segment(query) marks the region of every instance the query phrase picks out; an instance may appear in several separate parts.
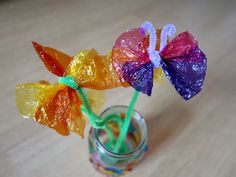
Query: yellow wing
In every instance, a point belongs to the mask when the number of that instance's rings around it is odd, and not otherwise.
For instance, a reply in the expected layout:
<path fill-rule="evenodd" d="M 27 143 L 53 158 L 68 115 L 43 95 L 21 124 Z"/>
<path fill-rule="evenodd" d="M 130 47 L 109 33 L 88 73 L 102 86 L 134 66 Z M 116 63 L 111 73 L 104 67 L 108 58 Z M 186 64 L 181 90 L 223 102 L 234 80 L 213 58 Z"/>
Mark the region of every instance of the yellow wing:
<path fill-rule="evenodd" d="M 121 83 L 111 63 L 110 55 L 102 56 L 97 53 L 96 50 L 92 49 L 93 50 L 83 50 L 77 53 L 77 54 L 71 62 L 65 75 L 74 77 L 79 85 L 82 87 L 99 90 L 102 90 L 109 89 L 121 86 Z"/>

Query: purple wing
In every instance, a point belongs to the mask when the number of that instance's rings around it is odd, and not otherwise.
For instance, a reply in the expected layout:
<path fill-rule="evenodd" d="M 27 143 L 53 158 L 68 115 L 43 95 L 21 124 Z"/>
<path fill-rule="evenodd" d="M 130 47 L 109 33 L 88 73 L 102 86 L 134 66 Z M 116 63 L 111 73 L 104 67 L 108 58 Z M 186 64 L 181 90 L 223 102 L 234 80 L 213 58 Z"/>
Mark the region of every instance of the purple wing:
<path fill-rule="evenodd" d="M 143 63 L 138 62 L 134 61 L 130 61 L 132 62 L 126 62 L 122 69 L 123 73 L 123 77 L 125 81 L 129 83 L 132 87 L 138 91 L 148 95 L 149 96 L 151 96 L 153 84 L 153 67 L 151 62 Z"/>
<path fill-rule="evenodd" d="M 186 100 L 190 99 L 191 98 L 201 91 L 205 77 L 206 73 L 207 65 L 207 60 L 205 54 L 200 50 L 198 46 L 197 46 L 191 50 L 187 55 L 181 56 L 176 57 L 169 60 L 162 60 L 161 63 L 163 70 L 167 77 L 171 82 L 174 86 L 177 92 Z"/>

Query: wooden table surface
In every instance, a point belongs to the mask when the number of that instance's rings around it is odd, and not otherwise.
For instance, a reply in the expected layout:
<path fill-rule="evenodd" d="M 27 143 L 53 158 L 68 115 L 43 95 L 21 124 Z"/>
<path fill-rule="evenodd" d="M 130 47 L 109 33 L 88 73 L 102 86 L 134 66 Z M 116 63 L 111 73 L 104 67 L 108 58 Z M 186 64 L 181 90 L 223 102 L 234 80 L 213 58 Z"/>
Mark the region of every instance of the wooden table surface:
<path fill-rule="evenodd" d="M 82 49 L 96 48 L 99 52 L 104 54 L 110 50 L 116 39 L 125 30 L 139 26 L 145 20 L 150 20 L 157 28 L 169 23 L 175 23 L 178 33 L 189 29 L 198 39 L 201 47 L 208 57 L 208 70 L 204 88 L 201 93 L 188 102 L 184 101 L 175 91 L 167 79 L 161 84 L 155 86 L 151 97 L 141 96 L 136 107 L 143 115 L 147 122 L 149 138 L 149 152 L 140 165 L 127 176 L 154 177 L 236 177 L 236 171 L 236 68 L 236 42 L 235 38 L 236 30 L 236 0 L 225 1 L 219 0 L 181 0 L 177 1 L 155 0 L 142 0 L 132 1 L 120 0 L 104 1 L 76 0 L 66 1 L 60 0 L 42 1 L 20 0 L 0 0 L 0 83 L 1 87 L 0 98 L 0 177 L 75 177 L 102 176 L 92 168 L 88 160 L 88 148 L 87 137 L 89 125 L 86 131 L 86 135 L 84 140 L 74 134 L 67 137 L 60 136 L 50 129 L 32 121 L 21 118 L 15 106 L 14 88 L 17 83 L 35 82 L 41 79 L 46 79 L 50 81 L 56 81 L 56 77 L 48 72 L 36 55 L 31 45 L 32 40 L 37 41 L 45 45 L 57 48 L 71 55 Z M 107 100 L 104 108 L 117 104 L 128 104 L 131 97 L 131 89 L 120 88 L 107 92 Z"/>

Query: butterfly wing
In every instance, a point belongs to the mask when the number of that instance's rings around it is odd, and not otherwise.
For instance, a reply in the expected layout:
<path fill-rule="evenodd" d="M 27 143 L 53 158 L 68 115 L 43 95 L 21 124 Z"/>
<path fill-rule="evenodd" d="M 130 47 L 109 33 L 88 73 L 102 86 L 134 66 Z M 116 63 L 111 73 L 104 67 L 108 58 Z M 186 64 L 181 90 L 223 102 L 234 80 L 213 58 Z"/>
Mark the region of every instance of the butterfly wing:
<path fill-rule="evenodd" d="M 47 69 L 54 74 L 58 76 L 63 76 L 68 66 L 72 59 L 72 57 L 68 56 L 68 55 L 57 50 L 52 48 L 46 47 L 43 46 L 35 42 L 32 42 L 33 46 L 35 49 L 38 55 L 43 62 Z"/>
<path fill-rule="evenodd" d="M 184 59 L 180 59 L 181 57 L 186 56 L 196 47 L 198 46 L 198 42 L 197 41 L 190 33 L 186 31 L 186 32 L 181 33 L 178 35 L 166 45 L 163 49 L 160 54 L 162 58 L 163 58 L 166 60 L 171 60 L 175 59 L 176 60 L 180 60 L 182 61 Z M 190 59 L 188 58 L 184 58 L 188 60 Z"/>
<path fill-rule="evenodd" d="M 83 50 L 77 53 L 77 54 L 71 62 L 65 75 L 74 77 L 79 85 L 80 86 L 86 88 L 94 89 L 98 90 L 102 90 L 114 88 L 121 86 L 121 83 L 119 79 L 112 66 L 110 57 L 109 55 L 105 56 L 102 56 L 97 53 L 96 50 L 92 49 L 93 50 Z"/>
<path fill-rule="evenodd" d="M 69 110 L 70 108 L 69 118 L 71 119 L 67 119 L 67 126 L 69 130 L 83 137 L 84 137 L 84 131 L 86 124 L 86 120 L 84 116 L 83 117 L 82 113 L 80 109 L 81 104 L 82 106 L 82 102 L 78 96 L 76 91 L 72 89 L 67 87 L 67 89 L 69 96 L 70 103 Z"/>
<path fill-rule="evenodd" d="M 147 50 L 143 50 L 144 48 L 143 42 L 145 38 L 145 33 L 143 29 L 141 28 L 137 28 L 139 29 L 133 29 L 123 33 L 119 36 L 114 45 L 112 51 L 112 63 L 115 70 L 119 77 L 122 82 L 126 82 L 125 81 L 123 77 L 123 73 L 122 69 L 125 63 L 129 61 L 138 61 L 143 58 L 148 58 Z"/>
<path fill-rule="evenodd" d="M 120 79 L 123 83 L 127 82 L 127 78 L 126 77 L 124 72 L 123 74 L 123 69 L 127 63 L 131 62 L 135 62 L 146 63 L 150 62 L 149 57 L 148 51 L 147 50 L 149 46 L 149 36 L 145 36 L 145 31 L 141 28 L 137 28 L 139 29 L 132 29 L 125 32 L 120 35 L 116 41 L 114 47 L 113 45 L 112 54 L 112 63 L 114 68 Z M 161 30 L 156 30 L 157 36 L 157 41 L 158 39 L 159 41 L 160 37 Z M 156 50 L 157 49 L 158 50 L 160 46 L 159 44 L 161 43 L 157 42 Z M 126 68 L 128 67 L 127 65 Z"/>
<path fill-rule="evenodd" d="M 34 118 L 35 115 L 34 115 L 37 109 L 37 108 L 41 102 L 44 95 L 43 95 L 40 97 L 36 97 L 37 94 L 38 96 L 40 92 L 43 93 L 49 87 L 48 83 L 44 82 L 45 83 L 38 83 L 20 84 L 16 85 L 15 95 L 16 97 L 16 104 L 21 115 L 26 118 Z"/>
<path fill-rule="evenodd" d="M 106 99 L 104 91 L 98 90 L 93 90 L 89 89 L 87 92 L 89 102 L 90 102 L 93 112 L 99 115 L 101 111 L 102 107 L 103 106 L 105 102 L 105 97 Z"/>
<path fill-rule="evenodd" d="M 204 53 L 200 49 L 195 38 L 188 32 L 185 32 L 180 34 L 167 45 L 160 54 L 162 58 L 161 64 L 164 72 L 175 88 L 178 93 L 186 100 L 191 98 L 201 91 L 204 81 L 206 73 L 207 65 L 207 59 Z"/>
<path fill-rule="evenodd" d="M 59 134 L 64 135 L 69 135 L 71 130 L 76 133 L 83 137 L 83 135 L 85 124 L 85 120 L 80 110 L 80 106 L 82 103 L 78 97 L 76 92 L 72 89 L 65 86 L 59 84 L 53 85 L 46 84 L 42 83 L 36 83 L 32 84 L 25 84 L 17 85 L 16 92 L 16 100 L 19 111 L 23 117 L 30 118 L 41 124 L 45 125 L 51 128 L 56 130 Z"/>
<path fill-rule="evenodd" d="M 151 62 L 145 63 L 143 63 L 132 61 L 131 62 L 127 62 L 124 66 L 122 70 L 123 71 L 123 75 L 124 81 L 129 83 L 132 87 L 138 91 L 148 95 L 148 96 L 152 96 L 151 95 L 153 84 L 153 67 Z"/>

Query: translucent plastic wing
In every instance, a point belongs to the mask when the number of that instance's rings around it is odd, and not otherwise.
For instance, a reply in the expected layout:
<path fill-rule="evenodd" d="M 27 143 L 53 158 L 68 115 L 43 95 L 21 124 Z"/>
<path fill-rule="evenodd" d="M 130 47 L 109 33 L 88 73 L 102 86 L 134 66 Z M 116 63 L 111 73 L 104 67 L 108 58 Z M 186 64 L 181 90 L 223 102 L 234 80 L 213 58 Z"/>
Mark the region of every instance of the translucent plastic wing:
<path fill-rule="evenodd" d="M 44 91 L 51 87 L 51 86 L 46 83 L 31 83 L 27 84 L 20 84 L 16 85 L 16 93 L 15 91 L 16 97 L 16 104 L 18 108 L 19 112 L 23 117 L 28 118 L 33 118 L 35 117 L 35 113 L 43 98 L 46 93 Z M 39 96 L 36 97 L 37 94 L 38 96 L 40 92 L 41 94 L 40 98 Z"/>
<path fill-rule="evenodd" d="M 112 66 L 110 57 L 109 55 L 103 56 L 99 55 L 96 51 L 97 50 L 91 49 L 93 50 L 83 50 L 77 53 L 70 64 L 67 71 L 65 75 L 67 76 L 71 76 L 75 78 L 77 83 L 82 87 L 87 88 L 99 90 L 102 90 L 114 88 L 121 86 L 121 83 L 117 75 Z"/>
<path fill-rule="evenodd" d="M 145 47 L 145 33 L 143 29 L 141 28 L 137 28 L 139 29 L 133 29 L 123 33 L 119 36 L 114 45 L 112 51 L 112 63 L 115 70 L 122 82 L 126 82 L 123 77 L 123 70 L 122 72 L 123 67 L 126 62 L 135 61 L 139 61 L 148 59 L 148 53 L 147 51 L 148 43 Z"/>
<path fill-rule="evenodd" d="M 16 100 L 17 106 L 21 115 L 26 118 L 30 118 L 41 124 L 45 125 L 51 128 L 56 130 L 59 134 L 64 135 L 68 135 L 73 132 L 83 137 L 86 121 L 81 112 L 80 107 L 82 103 L 76 91 L 66 86 L 59 84 L 51 85 L 46 82 L 39 82 L 41 83 L 23 84 L 17 85 L 16 90 Z M 90 91 L 88 93 L 88 97 L 94 110 L 95 111 L 99 111 L 104 102 L 104 95 L 102 92 Z"/>
<path fill-rule="evenodd" d="M 127 82 L 134 88 L 138 91 L 148 95 L 149 96 L 151 95 L 153 84 L 153 67 L 151 62 L 143 63 L 132 61 L 134 62 L 128 62 L 124 65 L 123 70 L 124 75 L 123 76 L 124 80 Z"/>
<path fill-rule="evenodd" d="M 178 35 L 166 45 L 163 49 L 160 54 L 165 60 L 183 60 L 182 56 L 187 56 L 198 44 L 197 40 L 188 32 L 186 31 L 187 32 L 183 32 Z M 190 58 L 184 58 L 187 59 L 188 61 L 192 61 L 191 60 Z"/>
<path fill-rule="evenodd" d="M 92 108 L 93 112 L 99 115 L 103 105 L 104 105 L 106 96 L 105 97 L 105 92 L 103 91 L 97 90 L 93 90 L 89 89 L 87 92 L 88 98 L 89 101 L 92 106 Z"/>
<path fill-rule="evenodd" d="M 162 59 L 161 64 L 164 72 L 175 88 L 178 93 L 186 100 L 191 98 L 201 91 L 204 81 L 206 73 L 207 63 L 207 59 L 205 55 L 198 46 L 197 41 L 191 34 L 187 32 L 183 32 L 176 37 L 162 50 L 160 54 Z"/>
<path fill-rule="evenodd" d="M 46 47 L 43 46 L 35 42 L 32 42 L 35 49 L 40 58 L 43 62 L 47 69 L 54 74 L 58 76 L 63 76 L 68 66 L 72 59 L 73 58 L 64 53 L 52 48 Z"/>
<path fill-rule="evenodd" d="M 17 85 L 16 92 L 16 99 L 18 108 L 20 112 L 24 117 L 33 119 L 41 124 L 45 125 L 51 128 L 56 130 L 59 134 L 64 135 L 69 135 L 70 131 L 72 131 L 82 136 L 83 136 L 83 133 L 85 125 L 85 121 L 81 114 L 80 109 L 81 102 L 78 98 L 75 91 L 65 86 L 59 84 L 53 85 L 36 83 L 34 84 L 25 84 Z M 32 93 L 29 95 L 27 94 Z"/>
<path fill-rule="evenodd" d="M 149 42 L 149 36 L 146 36 L 143 28 L 139 28 L 137 29 L 133 29 L 126 32 L 120 35 L 113 47 L 112 54 L 112 64 L 120 78 L 122 83 L 127 83 L 137 90 L 146 94 L 150 96 L 153 84 L 153 77 L 155 72 L 155 79 L 160 80 L 163 76 L 163 75 L 160 69 L 153 71 L 154 69 L 150 61 L 148 52 Z M 157 40 L 161 39 L 160 38 L 161 29 L 156 31 L 157 36 Z M 160 45 L 160 41 L 157 41 L 156 49 L 159 50 Z"/>

